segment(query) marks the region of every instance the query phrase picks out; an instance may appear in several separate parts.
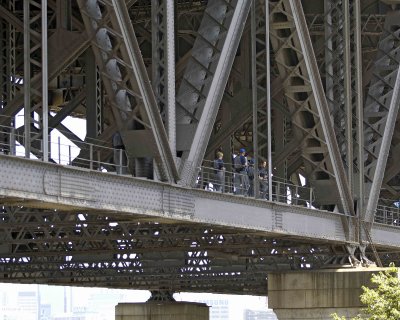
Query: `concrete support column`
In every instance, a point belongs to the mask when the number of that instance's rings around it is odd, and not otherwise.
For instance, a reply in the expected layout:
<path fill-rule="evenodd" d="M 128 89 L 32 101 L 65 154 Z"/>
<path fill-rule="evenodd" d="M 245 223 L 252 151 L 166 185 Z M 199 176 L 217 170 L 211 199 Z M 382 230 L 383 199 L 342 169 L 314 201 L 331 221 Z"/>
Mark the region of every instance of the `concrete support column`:
<path fill-rule="evenodd" d="M 203 303 L 183 302 L 167 301 L 169 302 L 153 301 L 142 303 L 119 303 L 115 309 L 115 320 L 209 320 L 209 307 Z"/>
<path fill-rule="evenodd" d="M 269 307 L 273 309 L 279 320 L 291 319 L 304 320 L 317 319 L 328 320 L 332 319 L 331 314 L 335 312 L 342 316 L 353 317 L 360 313 L 360 308 L 363 307 L 359 298 L 362 291 L 361 286 L 366 286 L 371 287 L 370 281 L 372 274 L 384 270 L 384 268 L 356 268 L 354 269 L 335 269 L 300 272 L 274 273 L 269 274 L 268 279 L 268 293 Z"/>

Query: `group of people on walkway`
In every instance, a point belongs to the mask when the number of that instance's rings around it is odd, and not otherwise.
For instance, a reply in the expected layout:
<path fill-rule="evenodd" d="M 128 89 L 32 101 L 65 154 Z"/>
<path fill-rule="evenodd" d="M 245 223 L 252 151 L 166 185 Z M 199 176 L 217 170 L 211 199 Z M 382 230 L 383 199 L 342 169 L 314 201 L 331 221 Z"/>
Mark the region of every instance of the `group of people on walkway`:
<path fill-rule="evenodd" d="M 248 156 L 245 149 L 241 148 L 238 154 L 234 154 L 232 158 L 233 184 L 233 193 L 239 195 L 254 197 L 255 181 L 255 177 L 256 171 L 254 167 L 254 160 Z M 223 152 L 217 151 L 215 160 L 213 161 L 214 175 L 214 183 L 213 181 L 214 190 L 218 192 L 223 192 L 225 184 L 225 174 L 226 168 L 223 159 Z M 267 199 L 268 195 L 268 170 L 266 161 L 262 161 L 258 169 L 259 193 L 260 191 L 259 198 Z"/>

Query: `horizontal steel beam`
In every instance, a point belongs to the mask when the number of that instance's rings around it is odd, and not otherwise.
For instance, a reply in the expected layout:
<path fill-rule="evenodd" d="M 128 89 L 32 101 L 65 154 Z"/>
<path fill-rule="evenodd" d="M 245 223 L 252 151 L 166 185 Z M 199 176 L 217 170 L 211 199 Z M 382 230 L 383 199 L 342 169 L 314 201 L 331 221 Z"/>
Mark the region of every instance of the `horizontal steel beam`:
<path fill-rule="evenodd" d="M 266 234 L 281 235 L 342 243 L 347 243 L 341 221 L 342 215 L 335 213 L 259 200 L 209 192 L 203 190 L 191 189 L 155 182 L 76 168 L 66 167 L 19 158 L 0 155 L 0 174 L 4 177 L 0 181 L 0 196 L 5 204 L 9 198 L 23 205 L 25 201 L 43 208 L 67 208 L 71 210 L 99 210 L 108 212 L 113 215 L 119 214 L 138 215 L 142 217 L 153 217 L 155 221 L 165 219 L 183 222 L 189 222 L 250 229 L 260 231 Z"/>

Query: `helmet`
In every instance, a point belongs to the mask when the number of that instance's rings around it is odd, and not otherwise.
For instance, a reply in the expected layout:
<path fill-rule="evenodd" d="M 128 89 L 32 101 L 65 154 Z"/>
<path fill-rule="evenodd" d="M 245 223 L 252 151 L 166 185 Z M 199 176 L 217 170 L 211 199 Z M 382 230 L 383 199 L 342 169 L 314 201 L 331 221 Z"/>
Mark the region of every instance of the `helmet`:
<path fill-rule="evenodd" d="M 243 148 L 242 148 L 238 151 L 241 153 L 243 153 L 247 151 Z"/>

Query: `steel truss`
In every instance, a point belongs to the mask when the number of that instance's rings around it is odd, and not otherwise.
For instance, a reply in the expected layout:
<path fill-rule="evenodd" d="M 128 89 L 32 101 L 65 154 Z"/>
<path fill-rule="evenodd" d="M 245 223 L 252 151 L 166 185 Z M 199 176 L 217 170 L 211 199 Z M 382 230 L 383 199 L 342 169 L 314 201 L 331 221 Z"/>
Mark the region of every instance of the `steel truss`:
<path fill-rule="evenodd" d="M 69 164 L 79 165 L 80 159 L 89 159 L 86 169 L 111 171 L 115 169 L 115 150 L 99 151 L 111 146 L 113 134 L 120 131 L 128 159 L 126 173 L 191 187 L 195 184 L 202 161 L 212 159 L 216 150 L 224 149 L 226 166 L 231 162 L 229 152 L 243 145 L 257 161 L 271 159 L 270 169 L 288 183 L 300 185 L 302 176 L 315 198 L 312 204 L 321 209 L 335 210 L 358 219 L 343 217 L 343 227 L 354 246 L 347 250 L 340 244 L 282 235 L 278 237 L 243 229 L 222 227 L 117 213 L 111 217 L 105 212 L 49 210 L 36 201 L 34 209 L 18 200 L 3 203 L 0 215 L 0 281 L 104 286 L 185 291 L 265 294 L 267 272 L 285 269 L 320 268 L 355 261 L 361 257 L 353 251 L 358 247 L 363 260 L 366 242 L 373 240 L 368 232 L 377 209 L 380 218 L 398 225 L 395 203 L 399 200 L 400 178 L 397 118 L 400 87 L 398 9 L 359 0 L 322 0 L 313 2 L 292 0 L 251 1 L 227 0 L 200 1 L 102 0 L 0 1 L 0 125 L 8 125 L 0 129 L 0 152 L 15 155 L 18 144 L 24 147 L 25 156 L 53 162 L 48 134 L 56 127 L 80 149 L 80 155 Z M 87 120 L 85 142 L 65 126 L 64 120 L 71 116 Z M 382 262 L 398 261 L 397 254 L 377 247 Z M 24 124 L 17 129 L 15 116 L 24 108 Z M 268 101 L 272 104 L 272 116 L 268 116 Z M 257 4 L 249 16 L 251 3 Z"/>
<path fill-rule="evenodd" d="M 192 287 L 191 291 L 208 291 L 265 294 L 267 272 L 274 270 L 311 268 L 320 267 L 331 253 L 330 247 L 326 245 L 304 243 L 284 237 L 266 237 L 258 233 L 245 230 L 220 228 L 212 226 L 179 223 L 175 224 L 152 221 L 143 223 L 141 218 L 129 216 L 116 218 L 99 213 L 85 212 L 68 212 L 3 206 L 1 214 L 0 238 L 3 244 L 0 256 L 0 274 L 3 280 L 9 282 L 43 282 L 84 285 L 90 285 L 91 281 L 96 280 L 98 286 L 134 287 L 146 289 L 163 287 L 174 291 L 189 290 L 189 282 Z"/>

